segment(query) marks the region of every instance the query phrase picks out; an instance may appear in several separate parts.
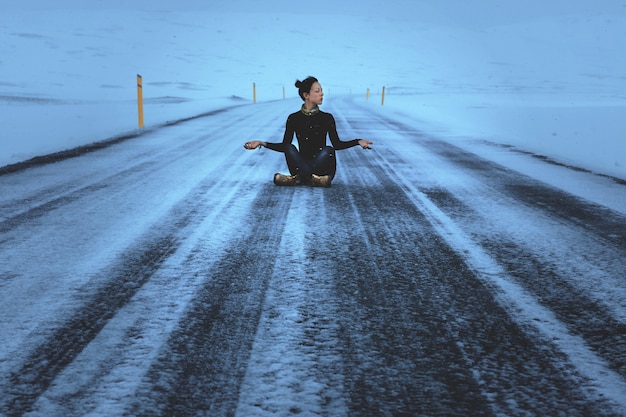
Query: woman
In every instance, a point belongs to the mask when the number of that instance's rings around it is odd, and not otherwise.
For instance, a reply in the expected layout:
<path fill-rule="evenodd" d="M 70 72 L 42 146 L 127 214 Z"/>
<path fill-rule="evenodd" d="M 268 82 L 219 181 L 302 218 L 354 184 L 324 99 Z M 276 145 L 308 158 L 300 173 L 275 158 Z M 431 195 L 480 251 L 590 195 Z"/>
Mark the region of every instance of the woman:
<path fill-rule="evenodd" d="M 285 153 L 286 161 L 291 175 L 284 175 L 277 172 L 274 176 L 274 184 L 279 185 L 292 185 L 303 184 L 317 186 L 330 187 L 336 171 L 335 151 L 349 148 L 358 145 L 365 149 L 369 149 L 372 142 L 362 139 L 356 139 L 349 141 L 341 141 L 337 133 L 334 117 L 329 113 L 323 112 L 319 108 L 323 101 L 323 89 L 316 78 L 310 76 L 302 81 L 298 80 L 295 84 L 304 103 L 301 110 L 290 115 L 287 120 L 283 141 L 275 143 L 258 141 L 249 141 L 244 144 L 244 148 L 250 150 L 255 149 L 261 146 L 276 151 Z M 292 143 L 294 132 L 298 141 L 298 149 Z M 326 145 L 327 134 L 330 138 L 332 147 Z"/>

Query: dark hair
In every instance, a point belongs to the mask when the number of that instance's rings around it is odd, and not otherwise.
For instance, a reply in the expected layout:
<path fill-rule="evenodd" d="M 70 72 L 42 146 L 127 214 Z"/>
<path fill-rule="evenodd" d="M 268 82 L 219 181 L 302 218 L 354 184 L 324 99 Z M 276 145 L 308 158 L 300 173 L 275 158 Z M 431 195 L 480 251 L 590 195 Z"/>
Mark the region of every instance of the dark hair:
<path fill-rule="evenodd" d="M 318 81 L 315 77 L 311 76 L 310 76 L 305 79 L 301 81 L 299 80 L 295 81 L 295 85 L 298 89 L 298 92 L 303 101 L 305 100 L 304 94 L 309 93 L 311 89 L 313 84 Z"/>

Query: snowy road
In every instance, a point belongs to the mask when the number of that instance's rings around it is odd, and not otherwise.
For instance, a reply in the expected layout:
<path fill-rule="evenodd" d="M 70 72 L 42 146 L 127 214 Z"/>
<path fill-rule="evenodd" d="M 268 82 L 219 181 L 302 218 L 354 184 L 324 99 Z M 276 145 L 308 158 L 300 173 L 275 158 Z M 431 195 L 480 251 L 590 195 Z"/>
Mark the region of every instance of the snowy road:
<path fill-rule="evenodd" d="M 365 137 L 374 141 L 374 150 L 349 149 L 338 153 L 339 171 L 331 189 L 276 187 L 271 183 L 272 173 L 285 170 L 282 155 L 268 150 L 244 151 L 241 145 L 248 139 L 280 140 L 286 116 L 300 104 L 292 100 L 241 106 L 166 127 L 81 156 L 0 176 L 0 411 L 3 415 L 56 416 L 290 416 L 626 416 L 626 217 L 623 212 L 582 199 L 466 151 L 421 131 L 420 127 L 345 98 L 323 105 L 336 117 L 341 138 Z"/>

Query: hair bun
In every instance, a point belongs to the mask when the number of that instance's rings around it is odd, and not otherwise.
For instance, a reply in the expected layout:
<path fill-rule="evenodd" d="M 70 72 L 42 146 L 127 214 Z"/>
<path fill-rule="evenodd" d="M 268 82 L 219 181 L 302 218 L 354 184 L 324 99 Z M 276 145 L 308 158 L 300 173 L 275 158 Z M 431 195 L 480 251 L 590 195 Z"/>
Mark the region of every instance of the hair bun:
<path fill-rule="evenodd" d="M 311 93 L 310 92 L 313 84 L 319 81 L 314 77 L 310 76 L 302 80 L 296 80 L 295 85 L 298 89 L 298 93 L 300 97 L 304 100 L 305 100 L 305 94 Z"/>

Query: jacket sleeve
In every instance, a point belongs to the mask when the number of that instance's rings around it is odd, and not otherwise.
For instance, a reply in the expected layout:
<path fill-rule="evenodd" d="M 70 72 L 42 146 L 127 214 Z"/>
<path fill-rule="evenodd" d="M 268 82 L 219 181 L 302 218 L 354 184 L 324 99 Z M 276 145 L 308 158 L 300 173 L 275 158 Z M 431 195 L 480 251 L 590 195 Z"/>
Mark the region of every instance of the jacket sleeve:
<path fill-rule="evenodd" d="M 341 150 L 353 147 L 359 144 L 358 143 L 359 139 L 355 139 L 347 141 L 342 141 L 339 137 L 337 132 L 335 120 L 331 113 L 329 115 L 329 122 L 328 133 L 332 146 L 337 150 Z"/>
<path fill-rule="evenodd" d="M 266 142 L 265 147 L 272 150 L 280 152 L 284 152 L 288 145 L 292 142 L 294 134 L 294 129 L 293 125 L 292 116 L 290 115 L 287 120 L 284 134 L 282 142 Z"/>

